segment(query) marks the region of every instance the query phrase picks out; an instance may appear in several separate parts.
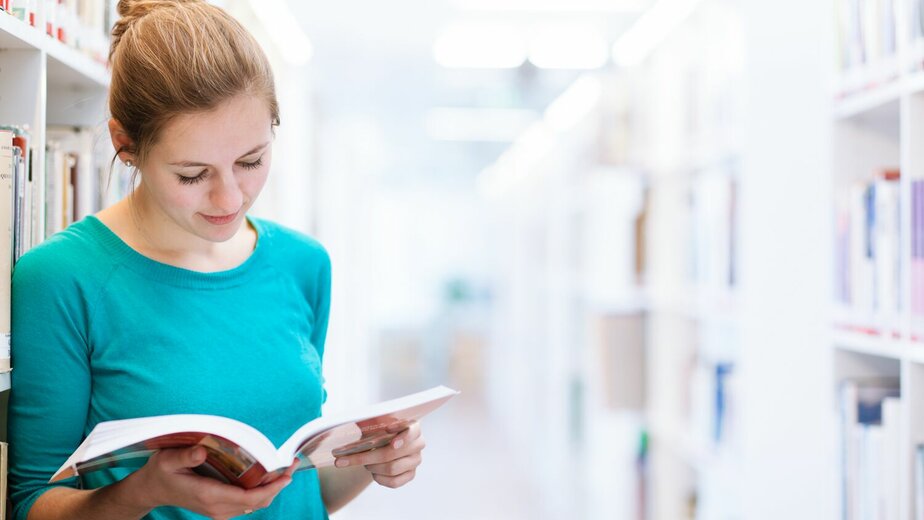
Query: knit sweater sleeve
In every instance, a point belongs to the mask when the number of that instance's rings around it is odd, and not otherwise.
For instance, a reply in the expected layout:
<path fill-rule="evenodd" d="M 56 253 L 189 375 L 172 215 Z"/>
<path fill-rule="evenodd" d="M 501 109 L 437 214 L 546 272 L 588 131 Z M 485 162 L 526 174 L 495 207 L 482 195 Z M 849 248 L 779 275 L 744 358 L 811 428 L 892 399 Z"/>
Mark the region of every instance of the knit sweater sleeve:
<path fill-rule="evenodd" d="M 25 520 L 32 505 L 39 496 L 53 487 L 47 481 L 78 445 L 83 437 L 90 397 L 91 383 L 88 344 L 88 318 L 87 305 L 71 263 L 64 252 L 50 248 L 39 248 L 22 257 L 15 268 L 12 287 L 12 386 L 8 414 L 10 457 L 9 481 L 14 519 Z M 62 484 L 76 488 L 76 478 Z"/>

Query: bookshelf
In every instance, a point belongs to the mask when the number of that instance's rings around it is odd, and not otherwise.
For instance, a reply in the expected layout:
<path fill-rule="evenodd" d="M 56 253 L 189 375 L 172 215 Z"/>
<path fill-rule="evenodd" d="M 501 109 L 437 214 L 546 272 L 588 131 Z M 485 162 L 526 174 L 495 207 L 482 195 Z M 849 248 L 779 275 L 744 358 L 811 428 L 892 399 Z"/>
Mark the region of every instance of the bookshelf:
<path fill-rule="evenodd" d="M 501 266 L 494 357 L 487 366 L 503 367 L 489 399 L 512 439 L 526 439 L 560 416 L 571 431 L 543 433 L 519 455 L 544 495 L 555 494 L 561 503 L 548 504 L 550 517 L 617 518 L 741 518 L 738 477 L 741 471 L 738 425 L 737 369 L 740 347 L 740 293 L 737 281 L 738 215 L 737 194 L 740 177 L 741 57 L 732 51 L 743 35 L 733 0 L 706 1 L 641 68 L 614 74 L 598 74 L 578 79 L 569 91 L 595 91 L 593 107 L 572 127 L 551 131 L 541 125 L 526 132 L 479 180 L 498 220 L 497 252 Z M 576 463 L 546 461 L 543 467 L 530 460 L 537 449 L 573 454 Z M 611 485 L 606 493 L 594 487 L 595 477 L 608 471 Z M 557 393 L 568 397 L 534 410 L 531 403 Z M 557 493 L 555 488 L 573 490 L 575 481 L 586 483 L 581 492 Z M 567 90 L 553 105 L 573 97 Z"/>
<path fill-rule="evenodd" d="M 924 159 L 917 143 L 924 135 L 924 53 L 924 32 L 920 23 L 921 1 L 911 0 L 896 3 L 893 10 L 877 17 L 850 12 L 851 2 L 837 2 L 843 14 L 839 20 L 840 77 L 831 118 L 834 136 L 834 197 L 853 197 L 849 211 L 838 199 L 838 244 L 847 246 L 836 250 L 836 300 L 831 340 L 834 349 L 835 373 L 838 384 L 881 378 L 897 379 L 901 414 L 894 425 L 883 415 L 882 419 L 842 425 L 839 438 L 847 451 L 854 431 L 896 430 L 898 443 L 884 442 L 883 454 L 872 458 L 879 466 L 860 467 L 848 457 L 842 458 L 839 475 L 845 483 L 840 509 L 842 518 L 853 518 L 867 507 L 860 492 L 850 493 L 849 480 L 865 474 L 897 484 L 898 492 L 881 500 L 901 518 L 917 518 L 924 513 L 916 503 L 924 490 L 924 483 L 914 476 L 915 452 L 924 441 L 924 425 L 917 410 L 921 403 L 924 368 L 924 352 L 919 341 L 921 326 L 920 232 L 922 228 L 919 183 L 924 175 Z M 863 255 L 857 249 L 858 238 L 865 238 L 874 246 Z M 899 179 L 883 180 L 884 169 L 900 172 Z M 890 70 L 888 81 L 876 81 L 876 71 Z M 868 202 L 865 207 L 854 200 L 860 189 Z M 899 462 L 897 468 L 886 464 L 894 452 Z M 870 28 L 864 35 L 854 30 L 858 23 Z M 872 401 L 886 413 L 883 399 Z M 841 396 L 842 406 L 852 402 Z M 844 222 L 851 236 L 844 236 Z M 861 216 L 869 220 L 864 224 L 858 223 Z"/>
<path fill-rule="evenodd" d="M 572 242 L 541 231 L 548 224 L 540 210 L 568 187 L 580 186 L 588 166 L 569 163 L 553 184 L 543 154 L 516 156 L 517 145 L 488 172 L 508 171 L 507 181 L 485 183 L 505 187 L 497 205 L 510 229 L 498 251 L 506 261 L 503 279 L 516 280 L 499 288 L 498 365 L 517 371 L 504 377 L 539 377 L 524 355 L 541 342 L 542 333 L 519 331 L 517 323 L 540 323 L 578 312 L 588 323 L 633 314 L 643 316 L 644 401 L 632 409 L 637 425 L 651 440 L 645 459 L 643 497 L 630 497 L 649 519 L 834 518 L 837 500 L 835 379 L 903 374 L 918 351 L 847 328 L 837 333 L 839 348 L 832 348 L 834 310 L 830 304 L 830 235 L 829 134 L 866 142 L 876 159 L 850 143 L 838 159 L 846 168 L 876 167 L 882 159 L 898 158 L 897 131 L 888 122 L 901 113 L 905 85 L 896 87 L 887 70 L 863 96 L 831 96 L 829 55 L 824 53 L 833 6 L 792 0 L 771 4 L 704 0 L 640 67 L 623 71 L 606 87 L 621 90 L 632 122 L 616 162 L 637 175 L 644 195 L 634 221 L 643 221 L 644 237 L 622 253 L 645 261 L 635 284 L 612 285 L 605 297 L 554 305 L 546 292 L 528 284 L 549 271 L 566 280 L 572 271 L 585 273 L 584 287 L 601 277 L 576 259 L 559 270 L 536 257 L 550 250 L 572 251 Z M 613 437 L 610 449 L 589 444 L 594 416 L 614 418 L 620 415 L 604 406 L 595 368 L 603 366 L 593 354 L 601 343 L 585 330 L 564 346 L 568 353 L 582 352 L 583 368 L 566 365 L 581 386 L 585 453 L 617 454 L 632 440 Z M 616 244 L 630 216 L 597 215 L 586 201 L 575 218 L 584 223 L 600 219 L 613 235 L 588 235 L 584 226 L 575 224 L 575 241 L 605 240 Z M 501 414 L 512 413 L 531 393 L 520 388 L 497 388 Z M 832 129 L 832 117 L 859 122 L 857 128 Z M 595 509 L 585 517 L 620 518 L 615 509 Z M 611 260 L 613 274 L 624 276 L 626 258 Z M 631 371 L 611 370 L 601 377 L 617 379 Z M 561 141 L 549 140 L 544 147 L 567 149 Z M 846 309 L 845 317 L 871 315 Z M 580 470 L 595 475 L 592 464 Z M 511 420 L 528 420 L 528 412 Z M 781 42 L 779 28 L 788 28 Z"/>
<path fill-rule="evenodd" d="M 84 36 L 80 41 L 70 36 L 61 40 L 53 38 L 9 13 L 0 11 L 0 125 L 15 127 L 26 133 L 30 168 L 24 179 L 24 208 L 21 217 L 33 211 L 44 214 L 40 222 L 30 217 L 22 229 L 27 238 L 22 238 L 25 250 L 45 237 L 44 218 L 45 209 L 39 210 L 39 204 L 54 204 L 52 200 L 44 201 L 45 188 L 40 185 L 41 180 L 58 173 L 53 158 L 69 154 L 75 162 L 74 188 L 62 188 L 55 179 L 63 197 L 71 197 L 62 215 L 69 222 L 98 209 L 105 197 L 100 171 L 110 146 L 104 137 L 105 103 L 109 75 L 104 64 L 99 60 L 105 45 L 103 27 L 107 19 L 100 2 L 92 24 L 79 29 Z M 44 26 L 46 2 L 37 7 L 37 26 Z M 10 388 L 9 373 L 0 374 L 0 391 Z M 68 25 L 68 34 L 79 31 L 75 25 Z M 48 231 L 66 225 L 62 221 Z"/>

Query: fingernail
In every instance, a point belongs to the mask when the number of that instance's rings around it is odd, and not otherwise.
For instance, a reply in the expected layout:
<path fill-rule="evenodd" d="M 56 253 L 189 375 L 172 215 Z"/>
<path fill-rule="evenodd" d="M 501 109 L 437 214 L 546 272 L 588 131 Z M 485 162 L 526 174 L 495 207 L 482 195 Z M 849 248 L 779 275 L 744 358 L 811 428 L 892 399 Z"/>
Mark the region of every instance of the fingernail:
<path fill-rule="evenodd" d="M 401 439 L 399 439 L 395 441 L 393 445 L 395 449 L 399 449 L 404 445 L 404 441 Z"/>
<path fill-rule="evenodd" d="M 349 465 L 349 461 L 345 459 L 337 459 L 335 463 L 336 468 L 337 467 L 345 467 Z"/>

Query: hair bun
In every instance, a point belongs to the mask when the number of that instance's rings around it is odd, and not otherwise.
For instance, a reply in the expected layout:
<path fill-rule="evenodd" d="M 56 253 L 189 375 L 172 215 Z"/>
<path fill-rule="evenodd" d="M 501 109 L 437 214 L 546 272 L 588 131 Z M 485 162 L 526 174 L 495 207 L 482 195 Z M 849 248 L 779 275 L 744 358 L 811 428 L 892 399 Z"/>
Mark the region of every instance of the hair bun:
<path fill-rule="evenodd" d="M 203 0 L 119 0 L 117 6 L 117 10 L 120 17 L 135 19 L 142 17 L 155 9 L 162 7 L 167 7 L 182 3 L 197 3 Z"/>
<path fill-rule="evenodd" d="M 120 17 L 113 26 L 111 34 L 111 43 L 109 56 L 111 60 L 117 46 L 125 32 L 138 20 L 155 10 L 163 8 L 175 8 L 180 4 L 185 4 L 202 3 L 204 0 L 119 0 L 117 6 L 117 11 Z"/>

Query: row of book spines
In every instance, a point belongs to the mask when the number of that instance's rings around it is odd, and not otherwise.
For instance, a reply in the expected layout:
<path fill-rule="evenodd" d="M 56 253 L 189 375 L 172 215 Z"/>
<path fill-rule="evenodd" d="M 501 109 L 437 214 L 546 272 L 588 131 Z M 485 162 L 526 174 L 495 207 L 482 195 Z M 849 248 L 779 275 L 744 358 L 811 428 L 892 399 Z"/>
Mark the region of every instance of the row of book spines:
<path fill-rule="evenodd" d="M 738 210 L 737 205 L 738 187 L 733 177 L 724 175 L 705 176 L 694 186 L 690 196 L 692 229 L 690 236 L 691 260 L 690 267 L 693 284 L 732 289 L 737 283 L 737 230 Z"/>
<path fill-rule="evenodd" d="M 882 170 L 875 180 L 855 184 L 840 194 L 837 205 L 834 266 L 835 282 L 835 300 L 855 310 L 883 315 L 895 315 L 903 309 L 900 273 L 902 264 L 900 232 L 901 210 L 899 191 L 899 170 Z"/>
<path fill-rule="evenodd" d="M 115 19 L 110 3 L 103 0 L 0 0 L 0 9 L 5 11 L 38 30 L 42 30 L 51 37 L 85 52 L 98 62 L 105 63 L 108 59 L 109 34 Z"/>
<path fill-rule="evenodd" d="M 839 64 L 841 69 L 845 70 L 883 60 L 896 54 L 897 48 L 897 30 L 896 5 L 899 0 L 839 0 L 837 17 L 839 48 Z M 918 1 L 910 0 L 909 5 Z"/>
<path fill-rule="evenodd" d="M 8 247 L 14 264 L 29 249 L 68 225 L 76 219 L 74 199 L 75 192 L 73 180 L 76 175 L 76 155 L 63 153 L 57 150 L 53 142 L 46 148 L 46 167 L 44 172 L 34 168 L 34 152 L 29 135 L 24 130 L 13 127 L 8 132 L 11 136 L 10 195 L 12 199 L 10 219 L 11 233 L 11 243 Z"/>
<path fill-rule="evenodd" d="M 902 421 L 900 385 L 897 378 L 845 380 L 841 387 L 842 451 L 842 497 L 843 519 L 848 520 L 865 520 L 870 518 L 899 519 L 901 466 L 900 454 Z"/>

